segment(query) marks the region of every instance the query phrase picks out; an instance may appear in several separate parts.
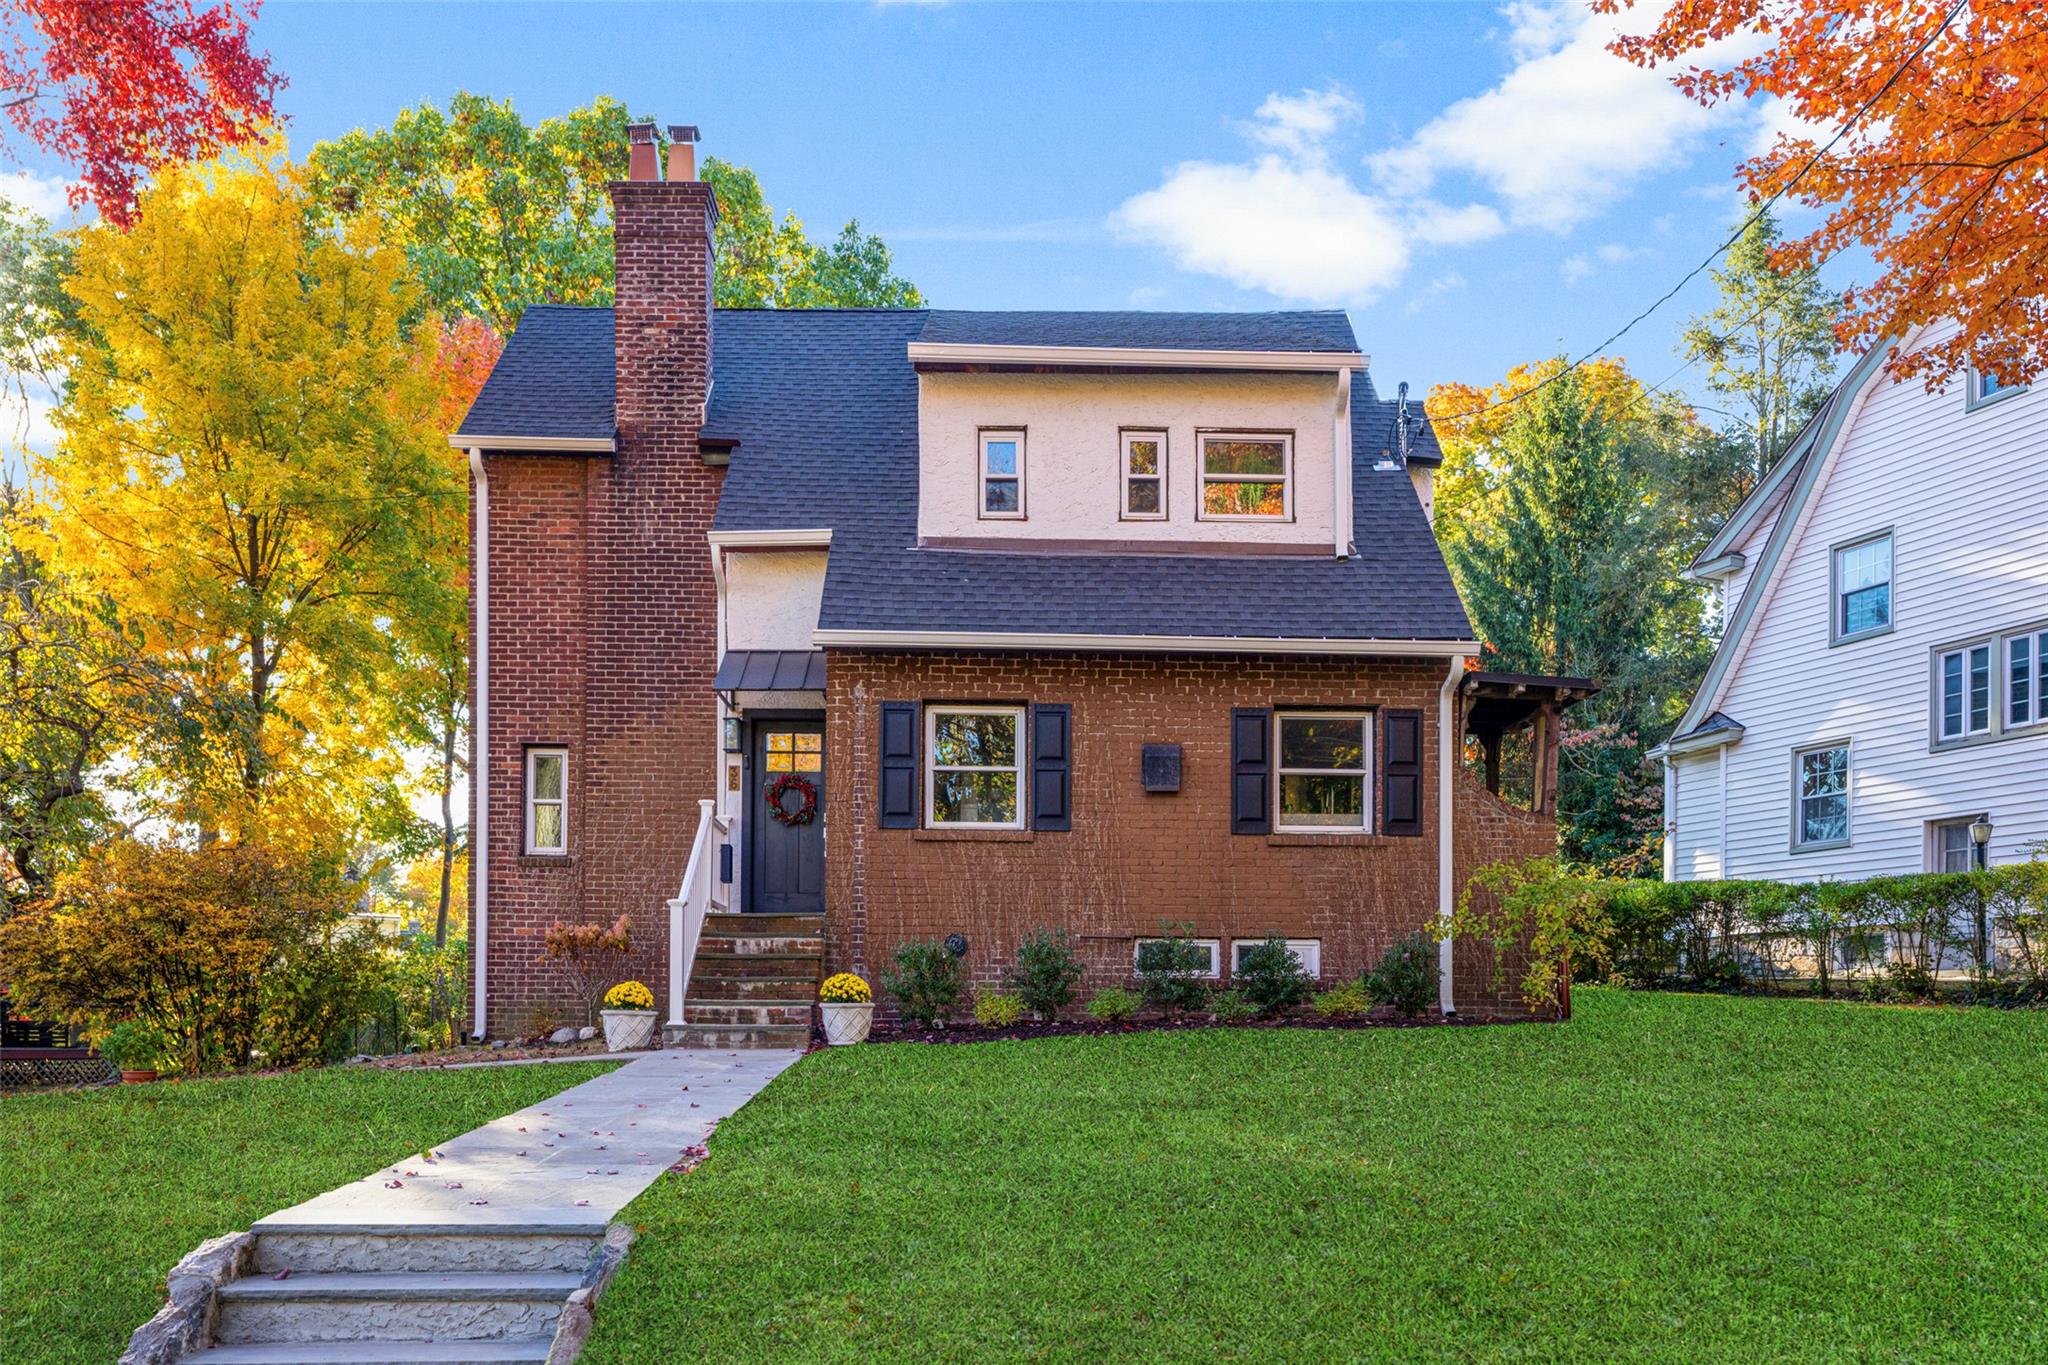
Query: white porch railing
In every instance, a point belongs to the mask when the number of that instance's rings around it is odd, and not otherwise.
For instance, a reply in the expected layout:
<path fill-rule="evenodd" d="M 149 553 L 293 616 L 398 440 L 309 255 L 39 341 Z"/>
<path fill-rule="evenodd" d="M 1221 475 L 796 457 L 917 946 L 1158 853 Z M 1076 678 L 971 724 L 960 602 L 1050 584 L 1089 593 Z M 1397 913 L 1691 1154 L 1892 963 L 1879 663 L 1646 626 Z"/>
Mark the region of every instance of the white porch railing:
<path fill-rule="evenodd" d="M 700 818 L 678 895 L 669 901 L 669 1023 L 679 1026 L 683 1023 L 688 981 L 692 970 L 706 914 L 727 909 L 726 887 L 719 879 L 720 850 L 728 842 L 731 821 L 716 814 L 713 800 L 700 800 Z"/>

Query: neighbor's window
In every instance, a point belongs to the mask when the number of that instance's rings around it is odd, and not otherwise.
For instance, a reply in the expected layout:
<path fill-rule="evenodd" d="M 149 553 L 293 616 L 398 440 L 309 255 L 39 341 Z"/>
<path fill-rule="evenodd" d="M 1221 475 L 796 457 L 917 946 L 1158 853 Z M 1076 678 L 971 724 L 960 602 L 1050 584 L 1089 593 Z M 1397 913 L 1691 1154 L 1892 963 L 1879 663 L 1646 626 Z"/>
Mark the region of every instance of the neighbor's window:
<path fill-rule="evenodd" d="M 1893 542 L 1890 532 L 1834 549 L 1834 605 L 1833 636 L 1839 642 L 1888 631 L 1892 623 Z"/>
<path fill-rule="evenodd" d="M 987 430 L 980 433 L 980 515 L 985 518 L 1022 518 L 1024 514 L 1023 489 L 1025 434 L 1022 430 Z"/>
<path fill-rule="evenodd" d="M 1127 431 L 1122 434 L 1122 516 L 1126 519 L 1163 519 L 1166 515 L 1165 492 L 1165 468 L 1166 434 L 1162 431 Z"/>
<path fill-rule="evenodd" d="M 1940 696 L 1939 736 L 1943 741 L 1960 739 L 1989 731 L 1991 723 L 1991 687 L 1992 647 L 1989 642 L 1943 652 L 1938 657 Z"/>
<path fill-rule="evenodd" d="M 1969 832 L 1971 820 L 1955 820 L 1934 825 L 1932 833 L 1932 871 L 1946 873 L 1968 872 L 1975 868 L 1975 848 Z"/>
<path fill-rule="evenodd" d="M 566 852 L 566 780 L 567 750 L 558 748 L 528 749 L 526 760 L 526 812 L 525 851 L 530 854 L 561 854 Z"/>
<path fill-rule="evenodd" d="M 1800 751 L 1795 756 L 1795 779 L 1794 846 L 1805 847 L 1846 843 L 1849 837 L 1850 748 L 1845 744 Z"/>
<path fill-rule="evenodd" d="M 1969 406 L 1974 407 L 2024 390 L 2029 386 L 2024 383 L 2006 383 L 1989 373 L 1972 370 L 1969 377 Z"/>
<path fill-rule="evenodd" d="M 1353 832 L 1369 828 L 1367 791 L 1370 769 L 1368 717 L 1361 713 L 1280 713 L 1276 718 L 1278 764 L 1276 768 L 1278 825 L 1289 830 L 1327 830 Z"/>
<path fill-rule="evenodd" d="M 1313 978 L 1320 978 L 1320 940 L 1285 940 L 1286 946 L 1304 973 Z M 1264 939 L 1239 939 L 1232 942 L 1232 972 L 1236 974 L 1243 972 L 1245 956 L 1263 943 Z"/>
<path fill-rule="evenodd" d="M 1201 437 L 1202 478 L 1200 516 L 1204 519 L 1284 519 L 1292 513 L 1288 488 L 1292 438 L 1284 434 L 1209 434 Z"/>
<path fill-rule="evenodd" d="M 951 707 L 927 706 L 927 823 L 932 826 L 979 828 L 1023 828 L 1022 742 L 1025 715 L 1021 707 Z"/>
<path fill-rule="evenodd" d="M 2007 727 L 2014 728 L 2048 722 L 2048 695 L 2044 695 L 2044 683 L 2048 683 L 2048 630 L 2036 633 L 2010 637 L 2007 641 Z"/>

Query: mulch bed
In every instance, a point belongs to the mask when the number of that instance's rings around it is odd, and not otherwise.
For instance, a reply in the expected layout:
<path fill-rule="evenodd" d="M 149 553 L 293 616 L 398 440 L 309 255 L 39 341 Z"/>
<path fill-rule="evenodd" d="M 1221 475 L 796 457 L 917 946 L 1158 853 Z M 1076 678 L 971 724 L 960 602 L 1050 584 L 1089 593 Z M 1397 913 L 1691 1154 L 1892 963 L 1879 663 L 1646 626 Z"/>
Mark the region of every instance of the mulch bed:
<path fill-rule="evenodd" d="M 1348 1030 L 1400 1028 L 1474 1027 L 1499 1022 L 1519 1022 L 1459 1014 L 1447 1019 L 1430 1014 L 1408 1020 L 1386 1013 L 1362 1018 L 1326 1018 L 1311 1016 L 1291 1016 L 1224 1025 L 1201 1016 L 1143 1018 L 1119 1024 L 1108 1024 L 1092 1020 L 1040 1022 L 1028 1021 L 1005 1027 L 985 1026 L 966 1021 L 941 1028 L 911 1028 L 877 1023 L 866 1042 L 873 1044 L 900 1043 L 958 1044 L 1066 1037 L 1118 1036 L 1147 1032 L 1172 1032 L 1219 1029 L 1267 1029 Z M 825 1045 L 822 1028 L 813 1025 L 813 1047 Z"/>

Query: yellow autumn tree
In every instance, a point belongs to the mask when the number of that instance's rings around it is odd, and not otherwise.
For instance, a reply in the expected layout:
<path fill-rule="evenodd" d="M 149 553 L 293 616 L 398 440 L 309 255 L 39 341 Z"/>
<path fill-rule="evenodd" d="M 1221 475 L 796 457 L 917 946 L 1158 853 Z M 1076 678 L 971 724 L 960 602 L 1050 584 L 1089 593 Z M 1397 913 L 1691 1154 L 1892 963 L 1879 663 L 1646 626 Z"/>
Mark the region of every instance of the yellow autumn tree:
<path fill-rule="evenodd" d="M 362 834 L 373 816 L 395 814 L 404 760 L 385 707 L 374 705 L 393 666 L 392 627 L 422 610 L 447 611 L 447 552 L 424 509 L 459 504 L 467 491 L 439 436 L 438 322 L 421 322 L 403 254 L 379 244 L 368 221 L 316 228 L 303 173 L 275 155 L 266 160 L 166 170 L 140 200 L 129 231 L 97 225 L 80 231 L 68 285 L 83 324 L 65 347 L 72 389 L 55 417 L 62 439 L 38 469 L 50 501 L 51 552 L 73 573 L 120 604 L 143 649 L 177 680 L 180 702 L 171 721 L 135 740 L 134 783 L 146 806 L 212 835 L 268 835 L 300 843 Z"/>

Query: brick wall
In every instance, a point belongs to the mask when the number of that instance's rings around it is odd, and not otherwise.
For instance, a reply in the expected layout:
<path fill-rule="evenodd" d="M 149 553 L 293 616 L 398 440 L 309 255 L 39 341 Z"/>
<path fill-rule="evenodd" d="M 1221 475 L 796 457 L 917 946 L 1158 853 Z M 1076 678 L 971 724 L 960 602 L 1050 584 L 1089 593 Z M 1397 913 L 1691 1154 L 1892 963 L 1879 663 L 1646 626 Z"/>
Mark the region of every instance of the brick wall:
<path fill-rule="evenodd" d="M 624 911 L 632 917 L 635 951 L 620 971 L 666 993 L 666 901 L 678 890 L 701 799 L 713 795 L 715 752 L 715 592 L 706 544 L 724 471 L 704 465 L 696 442 L 709 382 L 712 191 L 700 182 L 635 181 L 612 185 L 616 232 L 617 453 L 572 459 L 518 455 L 491 456 L 492 582 L 490 812 L 489 1031 L 497 1036 L 525 1030 L 542 1004 L 560 1014 L 568 1002 L 558 973 L 540 960 L 540 936 L 556 919 L 608 922 Z M 541 859 L 522 857 L 523 750 L 541 742 L 569 746 L 569 856 Z"/>
<path fill-rule="evenodd" d="M 1435 767 L 1437 690 L 1446 667 L 1441 660 L 1349 661 L 1267 657 L 1108 655 L 893 654 L 836 651 L 831 654 L 828 708 L 827 910 L 830 966 L 877 973 L 900 941 L 963 932 L 971 942 L 966 964 L 978 981 L 1000 977 L 1020 936 L 1035 926 L 1064 924 L 1090 969 L 1090 987 L 1127 980 L 1133 937 L 1157 934 L 1162 920 L 1192 921 L 1197 935 L 1227 940 L 1272 934 L 1321 939 L 1324 977 L 1351 976 L 1375 961 L 1395 937 L 1430 924 L 1436 914 Z M 875 819 L 878 705 L 884 700 L 1069 703 L 1073 708 L 1072 832 L 974 833 L 879 829 Z M 1424 837 L 1234 836 L 1229 832 L 1230 713 L 1233 706 L 1413 707 L 1425 716 Z M 1149 742 L 1179 742 L 1183 752 L 1182 790 L 1174 795 L 1147 794 L 1140 783 L 1140 746 Z"/>
<path fill-rule="evenodd" d="M 1508 803 L 1488 792 L 1481 781 L 1461 770 L 1453 781 L 1455 886 L 1462 890 L 1477 869 L 1491 862 L 1555 855 L 1557 847 L 1555 820 Z M 1491 946 L 1462 939 L 1454 945 L 1453 978 L 1457 1004 L 1462 1013 L 1480 1017 L 1525 1018 L 1533 1013 L 1520 994 L 1520 983 L 1531 958 L 1524 948 L 1513 948 L 1502 955 L 1498 966 Z"/>

